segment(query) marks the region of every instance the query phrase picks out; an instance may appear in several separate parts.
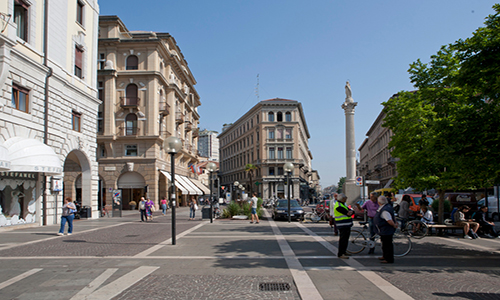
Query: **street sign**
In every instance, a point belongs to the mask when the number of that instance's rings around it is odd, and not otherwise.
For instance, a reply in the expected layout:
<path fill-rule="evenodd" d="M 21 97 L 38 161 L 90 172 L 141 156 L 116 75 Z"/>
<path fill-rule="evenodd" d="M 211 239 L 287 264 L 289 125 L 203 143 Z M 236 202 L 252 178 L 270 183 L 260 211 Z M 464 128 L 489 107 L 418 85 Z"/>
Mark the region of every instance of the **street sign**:
<path fill-rule="evenodd" d="M 365 183 L 368 184 L 380 184 L 380 181 L 376 180 L 366 180 Z"/>
<path fill-rule="evenodd" d="M 357 176 L 355 179 L 356 186 L 362 186 L 363 184 L 363 177 L 361 176 Z"/>

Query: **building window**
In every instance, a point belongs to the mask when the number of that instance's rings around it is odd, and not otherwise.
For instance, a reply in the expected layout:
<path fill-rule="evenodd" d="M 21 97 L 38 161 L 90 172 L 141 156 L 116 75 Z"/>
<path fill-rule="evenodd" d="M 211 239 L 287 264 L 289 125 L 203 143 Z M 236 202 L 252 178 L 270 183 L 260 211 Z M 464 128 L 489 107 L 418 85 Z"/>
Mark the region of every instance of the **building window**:
<path fill-rule="evenodd" d="M 278 122 L 282 122 L 283 120 L 282 116 L 282 112 L 278 112 L 277 115 L 277 120 Z"/>
<path fill-rule="evenodd" d="M 103 112 L 99 111 L 101 112 L 98 112 L 97 121 L 97 132 L 99 133 L 103 133 L 104 121 L 103 116 Z M 99 105 L 102 106 L 102 105 L 103 104 Z"/>
<path fill-rule="evenodd" d="M 281 128 L 279 129 L 277 129 L 277 139 L 283 139 L 283 129 Z"/>
<path fill-rule="evenodd" d="M 273 112 L 269 112 L 268 115 L 268 121 L 270 122 L 274 122 L 274 114 Z"/>
<path fill-rule="evenodd" d="M 287 159 L 291 159 L 293 158 L 292 153 L 292 149 L 291 147 L 287 147 L 286 150 L 286 157 Z"/>
<path fill-rule="evenodd" d="M 292 129 L 285 129 L 285 138 L 287 139 L 291 139 L 292 137 Z"/>
<path fill-rule="evenodd" d="M 269 167 L 269 175 L 275 175 L 275 168 L 273 167 Z"/>
<path fill-rule="evenodd" d="M 24 1 L 20 0 L 15 0 L 14 3 L 14 22 L 17 26 L 17 30 L 16 33 L 18 37 L 27 42 L 28 40 L 28 13 L 29 5 L 27 5 Z"/>
<path fill-rule="evenodd" d="M 12 106 L 17 109 L 26 112 L 28 112 L 29 106 L 29 92 L 28 90 L 17 85 L 13 84 L 12 89 Z"/>
<path fill-rule="evenodd" d="M 277 157 L 278 159 L 282 159 L 284 158 L 283 153 L 284 155 L 283 151 L 283 147 L 278 147 L 277 154 L 278 156 Z"/>
<path fill-rule="evenodd" d="M 74 131 L 81 132 L 81 113 L 80 113 L 73 111 L 72 112 L 72 128 Z"/>
<path fill-rule="evenodd" d="M 276 148 L 273 147 L 269 148 L 269 159 L 275 159 L 275 149 Z"/>
<path fill-rule="evenodd" d="M 98 66 L 99 70 L 104 70 L 105 68 L 105 64 L 106 60 L 105 57 L 105 53 L 100 53 L 99 56 L 98 62 Z"/>
<path fill-rule="evenodd" d="M 269 129 L 269 139 L 274 139 L 275 137 L 275 130 L 273 129 Z"/>
<path fill-rule="evenodd" d="M 126 63 L 126 70 L 137 70 L 138 68 L 138 57 L 134 55 L 131 55 L 127 58 Z"/>
<path fill-rule="evenodd" d="M 285 115 L 285 120 L 286 122 L 290 122 L 292 121 L 291 117 L 291 113 L 290 112 L 286 112 Z"/>
<path fill-rule="evenodd" d="M 138 105 L 139 101 L 138 96 L 138 89 L 137 85 L 133 84 L 129 84 L 126 88 L 126 96 L 125 103 L 123 104 L 130 105 Z"/>
<path fill-rule="evenodd" d="M 100 145 L 99 147 L 100 153 L 100 157 L 105 157 L 106 155 L 106 150 L 104 145 Z"/>
<path fill-rule="evenodd" d="M 284 175 L 284 171 L 283 167 L 278 167 L 278 174 L 276 175 Z"/>
<path fill-rule="evenodd" d="M 83 49 L 77 45 L 75 45 L 75 65 L 74 75 L 80 78 L 83 78 L 83 71 L 82 73 L 83 67 Z"/>
<path fill-rule="evenodd" d="M 84 3 L 77 1 L 77 14 L 76 19 L 79 24 L 83 26 L 85 24 L 83 23 L 84 17 Z"/>
<path fill-rule="evenodd" d="M 137 147 L 137 145 L 125 145 L 125 156 L 138 156 Z"/>
<path fill-rule="evenodd" d="M 126 131 L 125 135 L 136 135 L 137 133 L 137 115 L 133 114 L 128 114 L 126 117 Z"/>

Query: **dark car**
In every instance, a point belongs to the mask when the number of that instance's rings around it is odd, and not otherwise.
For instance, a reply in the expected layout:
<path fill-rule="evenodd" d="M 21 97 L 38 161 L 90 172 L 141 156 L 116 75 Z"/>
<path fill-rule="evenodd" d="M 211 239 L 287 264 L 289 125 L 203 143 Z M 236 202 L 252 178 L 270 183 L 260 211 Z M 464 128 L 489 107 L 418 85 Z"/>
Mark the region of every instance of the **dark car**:
<path fill-rule="evenodd" d="M 276 220 L 280 218 L 284 219 L 288 219 L 288 200 L 284 199 L 281 199 L 276 201 L 273 207 L 273 211 L 272 216 L 273 220 Z M 302 207 L 300 205 L 297 200 L 290 200 L 290 210 L 291 214 L 290 215 L 291 219 L 296 220 L 301 219 L 299 220 L 303 220 L 304 216 L 304 211 Z"/>

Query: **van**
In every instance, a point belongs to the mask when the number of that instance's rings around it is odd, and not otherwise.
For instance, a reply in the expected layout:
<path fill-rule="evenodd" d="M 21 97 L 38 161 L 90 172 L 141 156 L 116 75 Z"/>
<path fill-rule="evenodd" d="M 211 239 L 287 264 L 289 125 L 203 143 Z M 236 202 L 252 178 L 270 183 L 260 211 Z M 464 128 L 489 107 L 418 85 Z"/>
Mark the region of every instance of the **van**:
<path fill-rule="evenodd" d="M 490 217 L 495 221 L 500 221 L 500 216 L 498 210 L 498 202 L 497 197 L 493 196 L 488 196 L 488 217 Z M 483 198 L 477 202 L 478 207 L 485 205 L 485 198 Z"/>

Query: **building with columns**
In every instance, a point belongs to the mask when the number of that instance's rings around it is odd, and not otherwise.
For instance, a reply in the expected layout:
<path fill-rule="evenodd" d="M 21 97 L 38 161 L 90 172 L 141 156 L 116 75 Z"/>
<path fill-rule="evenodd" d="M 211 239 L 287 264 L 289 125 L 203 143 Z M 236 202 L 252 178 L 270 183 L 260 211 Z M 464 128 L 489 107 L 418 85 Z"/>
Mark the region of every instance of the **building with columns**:
<path fill-rule="evenodd" d="M 294 167 L 291 177 L 291 199 L 305 199 L 310 197 L 309 190 L 309 185 L 311 181 L 312 169 L 311 162 L 313 158 L 307 142 L 310 137 L 301 103 L 294 100 L 276 98 L 259 102 L 235 122 L 231 124 L 225 124 L 222 132 L 219 136 L 220 146 L 220 163 L 219 178 L 226 191 L 232 191 L 236 197 L 241 197 L 241 190 L 234 187 L 234 182 L 238 181 L 245 188 L 245 192 L 256 191 L 260 197 L 267 199 L 275 197 L 280 198 L 286 198 L 286 177 L 283 167 L 286 162 L 292 162 Z M 248 163 L 257 167 L 252 172 L 252 184 L 249 175 L 245 168 Z"/>
<path fill-rule="evenodd" d="M 33 224 L 50 225 L 59 223 L 64 197 L 70 197 L 87 207 L 87 217 L 98 218 L 98 168 L 96 160 L 96 121 L 99 102 L 97 98 L 97 63 L 98 7 L 97 0 L 80 0 L 76 1 L 56 0 L 47 1 L 35 0 L 0 1 L 0 226 Z"/>
<path fill-rule="evenodd" d="M 173 135 L 182 140 L 182 149 L 175 157 L 176 181 L 178 203 L 185 204 L 189 195 L 203 195 L 202 191 L 194 186 L 194 174 L 190 171 L 189 166 L 198 162 L 198 133 L 199 115 L 197 109 L 201 104 L 199 95 L 195 89 L 196 81 L 174 38 L 169 33 L 136 31 L 129 31 L 118 16 L 100 16 L 99 21 L 100 32 L 98 54 L 99 59 L 98 82 L 99 97 L 103 102 L 99 109 L 99 117 L 97 134 L 99 171 L 102 202 L 110 205 L 111 191 L 117 189 L 122 190 L 123 208 L 127 209 L 131 200 L 138 201 L 142 195 L 148 197 L 157 203 L 163 197 L 167 197 L 168 183 L 170 176 L 170 155 L 166 152 L 163 144 L 166 138 Z"/>

